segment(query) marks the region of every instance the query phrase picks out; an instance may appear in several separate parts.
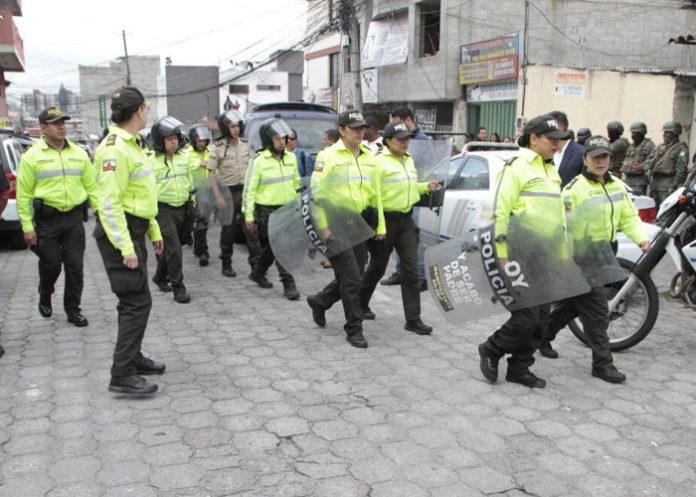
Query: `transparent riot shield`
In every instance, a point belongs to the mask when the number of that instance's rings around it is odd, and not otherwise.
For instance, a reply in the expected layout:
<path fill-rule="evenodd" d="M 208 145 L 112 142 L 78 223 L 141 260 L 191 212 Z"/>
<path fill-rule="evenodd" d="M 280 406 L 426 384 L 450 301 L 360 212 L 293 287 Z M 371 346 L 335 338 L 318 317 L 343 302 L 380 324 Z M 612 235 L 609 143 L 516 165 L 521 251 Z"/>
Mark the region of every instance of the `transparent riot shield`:
<path fill-rule="evenodd" d="M 272 213 L 269 219 L 269 240 L 276 260 L 288 271 L 299 268 L 309 259 L 308 254 L 315 252 L 327 258 L 344 251 L 374 236 L 374 230 L 366 220 L 358 199 L 353 199 L 349 185 L 351 172 L 348 167 L 338 166 L 313 181 L 314 187 L 304 189 L 296 199 Z"/>
<path fill-rule="evenodd" d="M 590 201 L 569 211 L 566 216 L 569 235 L 572 241 L 572 253 L 574 260 L 579 267 L 583 275 L 591 287 L 598 287 L 624 280 L 626 276 L 616 257 L 609 241 L 593 239 L 591 225 L 596 223 L 597 216 L 604 216 L 603 208 L 597 209 L 597 204 Z"/>
<path fill-rule="evenodd" d="M 508 293 L 500 300 L 508 310 L 517 310 L 560 300 L 589 292 L 590 287 L 572 256 L 563 226 L 546 224 L 528 215 L 511 216 L 508 232 L 504 234 L 496 234 L 492 226 L 479 230 L 483 246 L 490 244 L 502 266 Z"/>
<path fill-rule="evenodd" d="M 491 281 L 495 281 L 496 286 L 504 288 L 495 260 L 489 262 L 488 271 L 484 264 L 477 232 L 472 232 L 460 241 L 450 241 L 427 248 L 425 254 L 426 277 L 429 290 L 436 305 L 448 322 L 458 324 L 480 319 L 504 312 L 504 308 L 496 303 L 497 299 Z"/>
<path fill-rule="evenodd" d="M 218 205 L 209 182 L 200 179 L 195 181 L 196 193 L 196 198 L 199 208 L 203 212 L 208 212 L 212 211 L 216 220 L 223 226 L 231 225 L 234 220 L 233 216 L 234 212 L 233 199 L 229 187 L 221 183 L 219 178 L 215 177 L 218 189 L 225 203 L 224 207 Z"/>
<path fill-rule="evenodd" d="M 441 181 L 445 179 L 448 168 L 444 168 L 444 177 L 433 177 L 432 173 L 443 159 L 448 158 L 452 155 L 453 138 L 449 138 L 444 140 L 410 140 L 409 145 L 408 152 L 411 156 L 418 172 L 418 177 L 419 181 L 434 180 Z"/>

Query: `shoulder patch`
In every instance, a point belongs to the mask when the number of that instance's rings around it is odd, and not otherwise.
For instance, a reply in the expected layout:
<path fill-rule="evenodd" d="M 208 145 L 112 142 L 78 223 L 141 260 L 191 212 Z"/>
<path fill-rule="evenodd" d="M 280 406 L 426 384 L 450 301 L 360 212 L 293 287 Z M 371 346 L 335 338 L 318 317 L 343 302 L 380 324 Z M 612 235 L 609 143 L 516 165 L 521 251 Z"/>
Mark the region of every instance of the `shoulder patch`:
<path fill-rule="evenodd" d="M 113 158 L 102 159 L 101 171 L 104 172 L 115 171 L 116 167 L 116 160 Z"/>
<path fill-rule="evenodd" d="M 115 134 L 109 134 L 106 140 L 106 146 L 111 146 L 115 145 L 117 137 Z"/>

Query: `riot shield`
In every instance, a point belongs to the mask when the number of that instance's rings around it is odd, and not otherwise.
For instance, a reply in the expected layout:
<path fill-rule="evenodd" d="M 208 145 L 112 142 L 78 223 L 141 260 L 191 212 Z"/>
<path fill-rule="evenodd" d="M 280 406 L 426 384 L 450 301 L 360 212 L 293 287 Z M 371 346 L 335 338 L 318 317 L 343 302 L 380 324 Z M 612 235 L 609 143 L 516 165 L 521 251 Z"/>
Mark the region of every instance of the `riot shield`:
<path fill-rule="evenodd" d="M 508 232 L 504 234 L 496 234 L 492 225 L 480 230 L 483 252 L 492 252 L 502 265 L 507 292 L 501 301 L 508 310 L 517 310 L 560 300 L 589 292 L 591 288 L 574 260 L 563 228 L 560 224 L 556 226 L 542 223 L 528 215 L 511 216 Z"/>
<path fill-rule="evenodd" d="M 216 202 L 212 189 L 209 183 L 202 179 L 195 181 L 196 193 L 196 198 L 199 208 L 203 212 L 213 212 L 215 217 L 222 226 L 231 225 L 234 221 L 234 212 L 233 199 L 229 187 L 223 184 L 218 177 L 215 177 L 218 189 L 226 205 L 225 207 L 219 207 Z"/>
<path fill-rule="evenodd" d="M 489 267 L 491 273 L 490 277 L 482 261 L 481 247 L 475 231 L 459 241 L 450 241 L 427 248 L 425 252 L 425 264 L 429 290 L 436 305 L 448 322 L 458 324 L 487 317 L 504 312 L 504 308 L 496 304 L 497 299 L 490 278 L 495 278 L 496 286 L 503 287 L 499 275 L 500 271 L 495 265 L 495 260 Z"/>
<path fill-rule="evenodd" d="M 431 173 L 435 170 L 436 166 L 445 158 L 449 158 L 452 154 L 453 139 L 449 138 L 444 140 L 410 140 L 409 145 L 408 152 L 411 156 L 418 172 L 418 181 L 434 180 L 441 181 L 445 179 L 448 168 L 444 168 L 444 177 L 432 177 Z"/>
<path fill-rule="evenodd" d="M 596 208 L 596 204 L 590 206 L 588 202 L 569 211 L 566 216 L 569 235 L 572 241 L 572 254 L 583 275 L 591 287 L 599 287 L 624 280 L 626 276 L 624 271 L 617 260 L 610 242 L 606 240 L 597 240 L 592 238 L 590 227 L 594 222 L 598 214 L 603 216 L 603 211 Z"/>
<path fill-rule="evenodd" d="M 359 211 L 348 185 L 350 172 L 347 166 L 338 166 L 328 172 L 324 172 L 319 180 L 314 183 L 314 187 L 304 189 L 296 199 L 272 213 L 269 219 L 269 241 L 276 260 L 288 271 L 299 268 L 304 264 L 310 251 L 315 251 L 327 258 L 344 251 L 374 236 L 374 231 Z"/>

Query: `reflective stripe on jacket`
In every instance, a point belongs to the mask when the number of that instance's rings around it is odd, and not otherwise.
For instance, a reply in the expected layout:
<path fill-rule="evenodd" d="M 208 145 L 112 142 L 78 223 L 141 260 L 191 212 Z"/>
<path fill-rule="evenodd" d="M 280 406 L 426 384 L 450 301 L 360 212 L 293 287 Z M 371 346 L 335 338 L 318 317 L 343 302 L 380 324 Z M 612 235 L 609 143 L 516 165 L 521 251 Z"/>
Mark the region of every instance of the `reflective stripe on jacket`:
<path fill-rule="evenodd" d="M 150 158 L 154 171 L 157 184 L 157 201 L 170 205 L 177 208 L 187 202 L 193 190 L 193 182 L 189 156 L 184 151 L 179 151 L 173 154 L 171 160 L 166 159 L 165 154 L 153 154 Z"/>
<path fill-rule="evenodd" d="M 383 209 L 388 212 L 409 212 L 420 200 L 420 196 L 428 192 L 428 186 L 427 182 L 418 183 L 418 174 L 411 156 L 407 153 L 400 159 L 391 152 L 388 147 L 384 147 L 381 153 L 376 156 L 377 174 L 381 192 Z"/>
<path fill-rule="evenodd" d="M 243 200 L 245 221 L 254 221 L 254 206 L 257 204 L 271 206 L 279 206 L 287 204 L 295 198 L 300 187 L 300 177 L 295 154 L 285 149 L 279 160 L 269 149 L 264 149 L 254 158 L 250 160 L 243 192 Z"/>

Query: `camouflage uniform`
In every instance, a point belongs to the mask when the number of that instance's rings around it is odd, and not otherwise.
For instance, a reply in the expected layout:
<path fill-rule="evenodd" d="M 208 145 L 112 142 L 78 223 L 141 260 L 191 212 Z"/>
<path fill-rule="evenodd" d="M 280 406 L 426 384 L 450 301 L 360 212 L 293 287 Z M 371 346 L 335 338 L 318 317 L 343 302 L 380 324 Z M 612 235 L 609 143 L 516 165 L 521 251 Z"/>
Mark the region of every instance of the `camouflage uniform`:
<path fill-rule="evenodd" d="M 611 143 L 611 151 L 613 155 L 611 159 L 611 164 L 610 169 L 611 173 L 620 178 L 622 165 L 625 157 L 629 148 L 629 143 L 627 139 L 623 137 L 619 137 L 619 138 L 612 142 Z"/>
<path fill-rule="evenodd" d="M 635 194 L 641 195 L 645 195 L 649 183 L 648 168 L 650 164 L 650 159 L 655 155 L 655 144 L 648 138 L 644 138 L 640 144 L 636 145 L 634 143 L 630 145 L 622 164 L 621 170 L 622 178 Z M 641 166 L 640 172 L 634 169 L 635 164 Z"/>
<path fill-rule="evenodd" d="M 687 176 L 688 160 L 689 154 L 688 147 L 684 142 L 676 141 L 670 144 L 661 144 L 657 149 L 653 159 L 650 164 L 650 194 L 655 200 L 658 207 L 667 196 L 681 186 L 685 181 Z"/>

